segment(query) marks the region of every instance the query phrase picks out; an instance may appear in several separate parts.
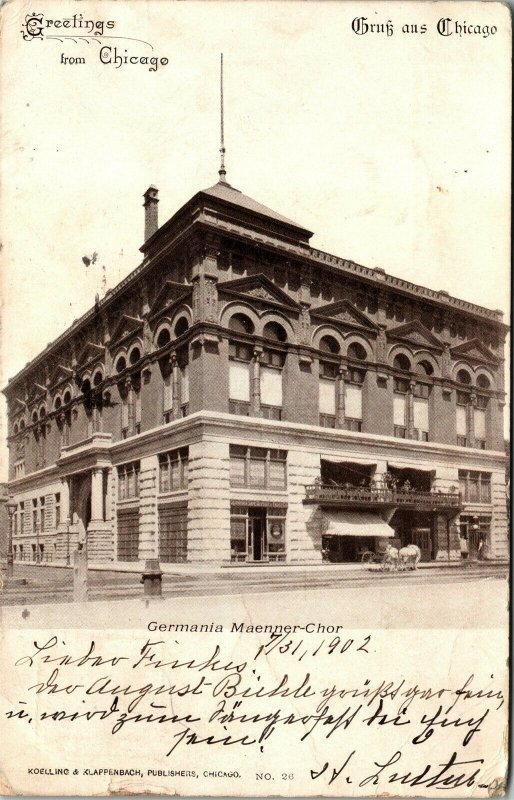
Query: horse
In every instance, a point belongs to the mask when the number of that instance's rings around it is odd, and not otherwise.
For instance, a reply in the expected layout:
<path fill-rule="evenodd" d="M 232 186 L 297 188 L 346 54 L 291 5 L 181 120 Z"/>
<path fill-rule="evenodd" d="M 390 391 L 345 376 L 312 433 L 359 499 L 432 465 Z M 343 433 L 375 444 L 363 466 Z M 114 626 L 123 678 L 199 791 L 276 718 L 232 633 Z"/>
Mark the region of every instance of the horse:
<path fill-rule="evenodd" d="M 383 559 L 383 569 L 394 570 L 398 568 L 399 560 L 399 553 L 398 549 L 394 547 L 390 544 L 388 544 L 384 552 Z"/>
<path fill-rule="evenodd" d="M 399 549 L 398 555 L 401 569 L 411 569 L 415 570 L 421 558 L 421 549 L 416 545 L 410 544 Z"/>

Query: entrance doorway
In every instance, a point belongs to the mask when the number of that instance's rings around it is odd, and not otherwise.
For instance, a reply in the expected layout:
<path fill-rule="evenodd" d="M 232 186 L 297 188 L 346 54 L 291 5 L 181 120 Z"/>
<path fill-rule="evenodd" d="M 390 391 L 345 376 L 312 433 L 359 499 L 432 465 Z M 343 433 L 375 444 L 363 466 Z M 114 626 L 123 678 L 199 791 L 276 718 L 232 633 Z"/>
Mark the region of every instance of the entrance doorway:
<path fill-rule="evenodd" d="M 431 561 L 434 557 L 434 537 L 433 533 L 434 527 L 434 521 L 432 512 L 415 511 L 404 509 L 398 509 L 394 514 L 389 524 L 394 528 L 396 535 L 401 541 L 402 547 L 412 544 L 416 545 L 421 549 L 421 561 Z"/>
<path fill-rule="evenodd" d="M 244 562 L 267 562 L 284 561 L 286 556 L 285 543 L 285 527 L 287 507 L 271 504 L 267 506 L 257 506 L 233 504 L 231 508 L 231 561 Z"/>

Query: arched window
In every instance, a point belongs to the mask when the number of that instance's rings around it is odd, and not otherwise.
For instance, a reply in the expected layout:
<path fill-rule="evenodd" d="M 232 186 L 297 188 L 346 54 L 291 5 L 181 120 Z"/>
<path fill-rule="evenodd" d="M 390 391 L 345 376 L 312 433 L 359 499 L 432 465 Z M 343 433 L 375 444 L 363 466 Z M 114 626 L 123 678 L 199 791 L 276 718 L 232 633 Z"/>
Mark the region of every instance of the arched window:
<path fill-rule="evenodd" d="M 66 405 L 71 402 L 71 393 L 68 389 L 64 394 L 63 401 L 65 405 Z"/>
<path fill-rule="evenodd" d="M 229 325 L 229 329 L 238 333 L 254 334 L 254 327 L 253 323 L 250 318 L 246 315 L 241 313 L 236 313 L 230 318 Z"/>
<path fill-rule="evenodd" d="M 96 387 L 102 382 L 103 378 L 102 372 L 99 370 L 94 374 L 93 379 L 93 385 Z"/>
<path fill-rule="evenodd" d="M 263 334 L 264 338 L 268 339 L 272 341 L 281 342 L 287 342 L 287 334 L 283 326 L 278 323 L 273 321 L 274 322 L 268 322 L 264 327 Z"/>
<path fill-rule="evenodd" d="M 466 370 L 462 369 L 457 372 L 457 377 L 456 375 L 457 382 L 458 382 L 465 385 L 470 385 L 471 383 L 471 376 Z"/>
<path fill-rule="evenodd" d="M 32 414 L 32 422 L 33 424 L 37 424 L 38 420 L 38 415 L 37 411 L 34 411 Z"/>
<path fill-rule="evenodd" d="M 129 360 L 131 365 L 135 364 L 139 361 L 141 357 L 141 353 L 139 347 L 134 347 L 130 353 Z"/>
<path fill-rule="evenodd" d="M 16 422 L 13 427 L 13 434 L 16 435 L 17 435 L 19 430 L 18 425 Z"/>
<path fill-rule="evenodd" d="M 25 421 L 22 419 L 19 426 L 20 427 L 20 431 L 23 431 L 25 428 Z"/>
<path fill-rule="evenodd" d="M 160 332 L 157 338 L 157 348 L 161 348 L 168 344 L 171 340 L 170 332 L 167 328 L 163 328 Z"/>
<path fill-rule="evenodd" d="M 338 354 L 340 351 L 340 347 L 338 342 L 334 337 L 329 335 L 326 335 L 321 338 L 319 345 L 320 351 L 332 354 Z"/>
<path fill-rule="evenodd" d="M 119 373 L 123 372 L 126 368 L 127 364 L 126 365 L 126 360 L 124 356 L 121 356 L 117 359 L 115 368 L 117 373 Z"/>
<path fill-rule="evenodd" d="M 426 375 L 430 376 L 434 373 L 434 369 L 431 363 L 427 360 L 421 360 L 416 366 L 416 372 L 421 375 Z"/>
<path fill-rule="evenodd" d="M 477 386 L 481 388 L 482 389 L 489 389 L 491 384 L 489 378 L 482 374 L 478 376 L 477 381 Z"/>
<path fill-rule="evenodd" d="M 55 400 L 54 405 L 55 410 L 59 410 L 61 408 L 62 402 L 61 397 L 59 396 L 57 396 Z"/>
<path fill-rule="evenodd" d="M 366 351 L 362 344 L 354 342 L 349 345 L 347 352 L 349 358 L 359 360 L 365 360 L 367 356 Z"/>
<path fill-rule="evenodd" d="M 42 405 L 39 410 L 39 418 L 40 420 L 44 420 L 46 416 L 46 409 L 44 405 Z"/>
<path fill-rule="evenodd" d="M 174 333 L 177 338 L 184 334 L 188 330 L 189 326 L 188 321 L 186 317 L 181 317 L 177 322 L 174 329 Z"/>
<path fill-rule="evenodd" d="M 398 353 L 395 357 L 393 361 L 393 367 L 398 370 L 403 371 L 410 371 L 411 365 L 409 358 L 403 353 Z"/>

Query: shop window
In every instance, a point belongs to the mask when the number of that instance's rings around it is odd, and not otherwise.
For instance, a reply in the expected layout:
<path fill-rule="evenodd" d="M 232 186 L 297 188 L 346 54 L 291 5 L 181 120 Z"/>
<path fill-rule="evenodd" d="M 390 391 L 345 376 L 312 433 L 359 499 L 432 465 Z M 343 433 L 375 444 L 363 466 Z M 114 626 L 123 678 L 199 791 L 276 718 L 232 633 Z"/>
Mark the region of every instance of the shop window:
<path fill-rule="evenodd" d="M 280 490 L 286 488 L 286 463 L 287 455 L 286 451 L 242 446 L 236 445 L 230 445 L 230 477 L 231 485 L 251 488 Z"/>
<path fill-rule="evenodd" d="M 463 470 L 459 470 L 459 488 L 462 494 L 463 500 L 470 503 L 491 503 L 491 473 L 487 473 Z"/>
<path fill-rule="evenodd" d="M 118 478 L 118 500 L 136 499 L 139 495 L 139 480 L 140 466 L 139 462 L 132 462 L 132 463 L 121 465 L 117 468 Z"/>
<path fill-rule="evenodd" d="M 159 489 L 161 493 L 186 489 L 188 485 L 188 448 L 186 447 L 164 453 L 159 455 Z"/>

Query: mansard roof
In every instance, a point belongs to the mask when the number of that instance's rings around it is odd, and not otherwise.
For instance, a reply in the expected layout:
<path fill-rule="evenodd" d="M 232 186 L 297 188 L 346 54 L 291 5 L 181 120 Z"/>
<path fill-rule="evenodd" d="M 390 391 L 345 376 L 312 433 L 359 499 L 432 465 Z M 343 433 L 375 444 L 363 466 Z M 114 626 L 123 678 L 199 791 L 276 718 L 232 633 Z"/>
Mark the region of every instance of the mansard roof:
<path fill-rule="evenodd" d="M 200 194 L 211 196 L 224 201 L 245 210 L 267 217 L 276 221 L 301 230 L 307 233 L 311 236 L 313 234 L 302 226 L 246 195 L 226 182 L 219 182 L 213 186 L 200 192 Z"/>

